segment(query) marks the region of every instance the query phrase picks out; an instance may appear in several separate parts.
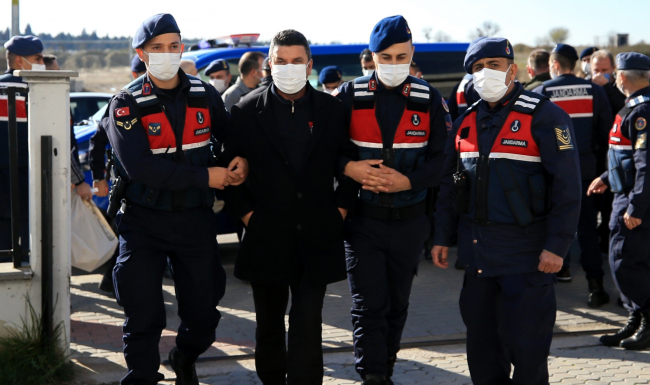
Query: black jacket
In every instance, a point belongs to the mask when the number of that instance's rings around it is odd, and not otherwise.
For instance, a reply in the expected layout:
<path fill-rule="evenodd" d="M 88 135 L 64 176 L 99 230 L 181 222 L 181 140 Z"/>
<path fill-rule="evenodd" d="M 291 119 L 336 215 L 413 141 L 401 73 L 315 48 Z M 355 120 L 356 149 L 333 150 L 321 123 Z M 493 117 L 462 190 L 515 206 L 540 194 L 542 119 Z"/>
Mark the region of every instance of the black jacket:
<path fill-rule="evenodd" d="M 349 178 L 337 175 L 337 160 L 339 156 L 355 157 L 354 147 L 348 136 L 348 126 L 343 105 L 333 97 L 310 89 L 313 132 L 302 173 L 298 174 L 288 163 L 285 149 L 280 139 L 270 97 L 274 98 L 270 87 L 263 91 L 244 98 L 232 108 L 232 127 L 225 141 L 221 161 L 225 164 L 238 155 L 246 157 L 249 163 L 249 175 L 246 184 L 227 187 L 224 192 L 226 207 L 235 217 L 240 218 L 254 210 L 241 245 L 235 268 L 235 277 L 258 283 L 295 284 L 303 280 L 314 285 L 329 284 L 346 278 L 343 232 L 343 219 L 337 208 L 351 208 L 358 195 L 359 185 Z M 334 190 L 334 177 L 339 180 L 338 189 Z"/>

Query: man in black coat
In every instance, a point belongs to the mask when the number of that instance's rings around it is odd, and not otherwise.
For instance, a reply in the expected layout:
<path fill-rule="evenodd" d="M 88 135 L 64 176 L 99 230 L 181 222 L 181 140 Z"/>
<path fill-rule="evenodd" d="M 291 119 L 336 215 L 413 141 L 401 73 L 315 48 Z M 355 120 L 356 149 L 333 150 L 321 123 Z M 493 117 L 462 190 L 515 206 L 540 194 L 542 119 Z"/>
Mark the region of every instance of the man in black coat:
<path fill-rule="evenodd" d="M 326 285 L 346 278 L 343 232 L 343 219 L 358 195 L 359 185 L 350 178 L 340 177 L 337 159 L 342 156 L 354 156 L 354 146 L 348 136 L 346 115 L 343 105 L 332 96 L 314 90 L 307 80 L 312 68 L 311 52 L 306 38 L 297 31 L 288 30 L 278 33 L 273 39 L 269 52 L 274 83 L 262 92 L 249 95 L 231 109 L 233 127 L 224 144 L 224 161 L 245 153 L 249 163 L 249 183 L 228 189 L 224 193 L 227 208 L 247 226 L 235 268 L 235 277 L 251 282 L 257 319 L 256 344 L 256 370 L 263 384 L 321 384 L 323 375 L 321 315 Z M 288 350 L 285 344 L 285 315 L 290 291 L 292 302 L 289 318 Z M 334 179 L 338 178 L 338 188 L 334 187 Z"/>

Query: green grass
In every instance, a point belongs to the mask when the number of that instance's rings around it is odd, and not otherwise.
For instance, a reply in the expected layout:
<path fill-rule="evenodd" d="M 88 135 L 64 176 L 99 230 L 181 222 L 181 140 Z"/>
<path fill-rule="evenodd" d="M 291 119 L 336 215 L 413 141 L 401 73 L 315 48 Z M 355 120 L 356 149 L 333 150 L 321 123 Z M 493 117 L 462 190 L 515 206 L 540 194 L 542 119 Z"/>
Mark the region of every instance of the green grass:
<path fill-rule="evenodd" d="M 47 340 L 42 334 L 43 317 L 36 313 L 29 299 L 27 299 L 30 315 L 28 321 L 21 317 L 22 325 L 18 328 L 9 330 L 9 335 L 0 338 L 0 385 L 48 385 L 61 384 L 72 379 L 74 372 L 72 364 L 68 359 L 63 343 L 65 339 L 63 322 L 55 327 L 51 340 Z"/>

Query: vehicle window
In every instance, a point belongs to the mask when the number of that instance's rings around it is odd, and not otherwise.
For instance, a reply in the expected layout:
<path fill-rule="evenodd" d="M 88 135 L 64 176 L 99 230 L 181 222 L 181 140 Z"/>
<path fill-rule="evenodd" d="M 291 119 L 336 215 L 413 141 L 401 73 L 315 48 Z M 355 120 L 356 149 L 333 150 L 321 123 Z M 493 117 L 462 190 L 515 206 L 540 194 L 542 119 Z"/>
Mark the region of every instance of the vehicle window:
<path fill-rule="evenodd" d="M 92 120 L 96 121 L 100 121 L 102 118 L 105 112 L 108 107 L 108 103 L 106 101 L 101 108 L 92 116 Z"/>
<path fill-rule="evenodd" d="M 71 100 L 70 105 L 72 113 L 74 124 L 78 124 L 84 120 L 88 120 L 90 118 L 101 109 L 108 104 L 109 98 L 87 98 L 83 97 L 81 98 L 76 98 L 75 100 Z"/>

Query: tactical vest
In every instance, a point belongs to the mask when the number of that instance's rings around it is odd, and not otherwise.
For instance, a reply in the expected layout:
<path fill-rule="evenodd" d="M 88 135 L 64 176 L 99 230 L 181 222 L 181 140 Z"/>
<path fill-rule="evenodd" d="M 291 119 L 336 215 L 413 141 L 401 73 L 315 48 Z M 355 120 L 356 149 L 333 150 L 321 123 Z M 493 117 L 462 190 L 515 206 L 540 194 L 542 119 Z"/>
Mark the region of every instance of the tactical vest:
<path fill-rule="evenodd" d="M 456 101 L 458 108 L 458 112 L 459 116 L 463 114 L 467 111 L 468 105 L 465 94 L 465 88 L 468 82 L 472 80 L 473 76 L 470 74 L 466 74 L 461 81 L 457 89 L 456 96 Z"/>
<path fill-rule="evenodd" d="M 28 86 L 22 79 L 11 74 L 0 75 L 0 88 L 11 87 L 16 87 L 16 113 L 19 167 L 24 168 L 29 168 L 28 155 L 28 134 L 27 111 L 27 94 L 26 90 Z M 8 131 L 8 98 L 7 93 L 0 95 L 0 139 L 0 168 L 9 168 Z"/>
<path fill-rule="evenodd" d="M 461 169 L 468 170 L 471 189 L 471 201 L 468 215 L 473 216 L 473 220 L 480 224 L 518 224 L 522 227 L 544 218 L 549 209 L 549 200 L 546 195 L 546 181 L 539 148 L 532 135 L 532 121 L 535 113 L 545 99 L 542 95 L 524 90 L 514 101 L 512 109 L 492 146 L 488 155 L 480 156 L 477 126 L 477 116 L 478 102 L 471 106 L 464 116 L 455 139 L 456 149 L 459 153 Z"/>
<path fill-rule="evenodd" d="M 137 116 L 140 120 L 149 140 L 149 145 L 153 156 L 175 162 L 197 167 L 213 167 L 216 163 L 211 146 L 211 119 L 206 92 L 202 81 L 193 77 L 188 76 L 191 86 L 186 99 L 185 121 L 181 137 L 177 137 L 164 111 L 164 107 L 152 90 L 152 85 L 145 81 L 144 75 L 127 85 L 124 89 L 135 101 L 137 106 Z M 191 188 L 184 190 L 164 190 L 153 188 L 137 181 L 130 181 L 126 191 L 126 198 L 130 204 L 135 204 L 154 209 L 175 211 L 185 209 L 200 207 L 212 207 L 214 200 L 214 190 L 210 188 Z M 120 175 L 125 176 L 126 174 L 117 157 L 114 158 Z M 124 125 L 131 123 L 127 120 Z"/>
<path fill-rule="evenodd" d="M 394 138 L 382 138 L 382 133 L 376 117 L 375 102 L 375 93 L 377 89 L 377 80 L 371 76 L 364 76 L 354 80 L 354 90 L 353 107 L 350 128 L 350 138 L 358 146 L 359 160 L 374 159 L 382 159 L 384 165 L 395 169 L 405 175 L 415 170 L 426 161 L 427 146 L 430 134 L 430 122 L 429 101 L 430 93 L 428 83 L 411 76 L 403 87 L 401 92 L 407 99 L 406 106 L 396 131 Z M 409 190 L 396 193 L 383 193 L 377 194 L 361 189 L 360 197 L 363 202 L 372 206 L 393 207 L 399 208 L 419 203 L 424 201 L 427 193 L 426 189 L 422 191 Z"/>
<path fill-rule="evenodd" d="M 635 185 L 636 172 L 634 164 L 634 149 L 630 140 L 622 135 L 622 126 L 626 117 L 636 106 L 650 102 L 650 95 L 642 95 L 627 102 L 625 106 L 617 114 L 609 136 L 608 167 L 608 177 L 611 191 L 615 193 L 628 193 Z"/>
<path fill-rule="evenodd" d="M 571 117 L 574 129 L 576 145 L 581 157 L 590 155 L 594 155 L 593 120 L 594 111 L 593 98 L 593 88 L 591 82 L 572 76 L 563 76 L 555 79 L 544 82 L 543 94 L 565 111 Z"/>

